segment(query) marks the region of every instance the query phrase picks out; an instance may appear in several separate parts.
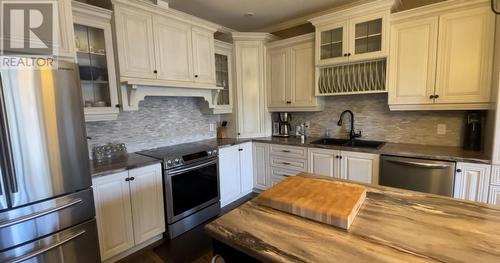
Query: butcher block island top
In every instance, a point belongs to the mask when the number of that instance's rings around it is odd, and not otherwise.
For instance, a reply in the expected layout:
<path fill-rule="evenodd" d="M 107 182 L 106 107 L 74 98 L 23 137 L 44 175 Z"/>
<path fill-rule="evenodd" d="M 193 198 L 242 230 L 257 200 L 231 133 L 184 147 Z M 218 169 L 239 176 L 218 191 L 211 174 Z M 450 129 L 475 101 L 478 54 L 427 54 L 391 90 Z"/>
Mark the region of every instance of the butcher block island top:
<path fill-rule="evenodd" d="M 206 226 L 207 232 L 215 239 L 263 262 L 500 262 L 500 211 L 499 207 L 464 201 L 428 194 L 377 186 L 365 186 L 367 191 L 366 198 L 349 231 L 276 210 L 251 201 L 221 217 Z M 300 174 L 304 177 L 340 181 L 336 179 L 306 174 Z"/>
<path fill-rule="evenodd" d="M 310 178 L 299 176 L 295 176 L 287 178 L 261 194 L 255 200 L 256 203 L 306 218 L 335 226 L 348 230 L 354 219 L 366 196 L 366 188 L 362 186 L 354 184 L 335 181 Z"/>

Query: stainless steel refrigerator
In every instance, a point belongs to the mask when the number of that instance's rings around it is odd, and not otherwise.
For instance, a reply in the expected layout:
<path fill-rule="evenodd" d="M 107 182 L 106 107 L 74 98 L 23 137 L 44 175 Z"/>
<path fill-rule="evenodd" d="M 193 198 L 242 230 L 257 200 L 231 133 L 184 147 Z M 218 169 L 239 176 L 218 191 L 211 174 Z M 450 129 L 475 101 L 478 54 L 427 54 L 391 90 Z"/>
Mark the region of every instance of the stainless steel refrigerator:
<path fill-rule="evenodd" d="M 76 64 L 59 62 L 58 69 L 35 69 L 28 67 L 0 70 L 0 225 L 0 262 L 48 262 L 52 263 L 65 262 L 100 262 L 99 249 L 95 219 L 95 213 L 92 189 L 82 103 L 82 96 L 78 81 Z"/>

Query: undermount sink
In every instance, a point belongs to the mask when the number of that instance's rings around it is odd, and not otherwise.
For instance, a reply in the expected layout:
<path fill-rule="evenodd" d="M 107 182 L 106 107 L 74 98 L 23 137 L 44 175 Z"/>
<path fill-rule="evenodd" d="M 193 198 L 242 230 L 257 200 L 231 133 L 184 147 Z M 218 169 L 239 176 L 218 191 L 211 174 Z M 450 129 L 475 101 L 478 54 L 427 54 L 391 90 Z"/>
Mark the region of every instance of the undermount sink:
<path fill-rule="evenodd" d="M 324 138 L 319 140 L 311 142 L 311 144 L 322 145 L 330 145 L 339 146 L 350 147 L 365 148 L 378 149 L 383 146 L 385 142 L 376 141 L 356 140 L 341 139 L 329 138 Z"/>
<path fill-rule="evenodd" d="M 311 142 L 311 144 L 328 145 L 342 146 L 343 145 L 351 141 L 347 139 L 346 139 L 324 138 L 319 140 Z"/>

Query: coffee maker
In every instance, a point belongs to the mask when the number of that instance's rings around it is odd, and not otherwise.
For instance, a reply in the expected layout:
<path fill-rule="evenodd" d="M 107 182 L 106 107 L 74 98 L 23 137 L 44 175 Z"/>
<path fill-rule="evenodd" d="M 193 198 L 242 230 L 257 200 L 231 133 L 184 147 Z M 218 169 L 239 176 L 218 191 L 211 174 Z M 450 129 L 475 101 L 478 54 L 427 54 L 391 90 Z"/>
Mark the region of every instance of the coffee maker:
<path fill-rule="evenodd" d="M 281 112 L 283 113 L 279 113 L 279 121 L 277 124 L 278 128 L 277 132 L 275 129 L 274 136 L 281 137 L 289 137 L 291 134 L 291 125 L 290 123 L 292 119 L 291 114 L 286 112 Z"/>
<path fill-rule="evenodd" d="M 483 117 L 480 112 L 468 112 L 466 118 L 466 123 L 464 139 L 464 149 L 469 150 L 473 150 L 477 151 L 482 150 L 482 135 Z"/>

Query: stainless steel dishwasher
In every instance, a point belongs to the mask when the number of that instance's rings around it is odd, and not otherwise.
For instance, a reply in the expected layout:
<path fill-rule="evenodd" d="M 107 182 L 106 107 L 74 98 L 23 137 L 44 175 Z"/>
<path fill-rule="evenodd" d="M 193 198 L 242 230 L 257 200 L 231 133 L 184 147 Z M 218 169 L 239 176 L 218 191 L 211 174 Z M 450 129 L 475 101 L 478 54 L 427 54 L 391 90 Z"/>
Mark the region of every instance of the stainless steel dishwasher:
<path fill-rule="evenodd" d="M 439 161 L 400 157 L 392 156 L 381 156 L 381 168 L 379 183 L 381 185 L 435 194 L 452 197 L 453 195 L 456 162 Z"/>

